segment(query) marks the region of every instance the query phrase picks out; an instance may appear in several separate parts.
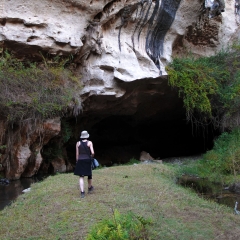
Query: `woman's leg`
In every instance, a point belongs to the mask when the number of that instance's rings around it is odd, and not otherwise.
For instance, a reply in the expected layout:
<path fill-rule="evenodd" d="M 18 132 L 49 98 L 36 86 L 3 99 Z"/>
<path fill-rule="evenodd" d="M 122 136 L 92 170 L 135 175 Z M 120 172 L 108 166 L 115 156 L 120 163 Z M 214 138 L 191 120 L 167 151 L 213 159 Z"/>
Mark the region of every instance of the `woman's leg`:
<path fill-rule="evenodd" d="M 94 187 L 92 185 L 92 175 L 88 176 L 88 191 L 89 193 L 93 191 Z"/>
<path fill-rule="evenodd" d="M 84 177 L 81 177 L 80 175 L 79 182 L 81 192 L 84 192 Z"/>
<path fill-rule="evenodd" d="M 92 186 L 92 179 L 88 179 L 88 188 L 91 188 Z"/>

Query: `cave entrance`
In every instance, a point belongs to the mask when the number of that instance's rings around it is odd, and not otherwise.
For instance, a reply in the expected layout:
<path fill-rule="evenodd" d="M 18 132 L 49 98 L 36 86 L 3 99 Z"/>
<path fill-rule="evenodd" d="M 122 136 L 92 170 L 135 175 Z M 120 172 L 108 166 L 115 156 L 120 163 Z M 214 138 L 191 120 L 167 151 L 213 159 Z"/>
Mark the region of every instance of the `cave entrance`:
<path fill-rule="evenodd" d="M 96 157 L 102 165 L 110 166 L 114 164 L 122 164 L 127 162 L 133 158 L 139 160 L 141 151 L 147 152 L 155 159 L 163 159 L 175 157 L 200 155 L 204 153 L 208 150 L 212 149 L 213 145 L 213 140 L 218 133 L 211 126 L 196 129 L 191 123 L 186 121 L 184 117 L 173 119 L 166 121 L 161 121 L 158 116 L 156 116 L 144 121 L 136 121 L 133 116 L 109 116 L 94 123 L 91 127 L 83 128 L 81 122 L 77 125 L 82 129 L 76 132 L 77 136 L 75 140 L 67 148 L 68 153 L 71 152 L 71 158 L 75 159 L 73 155 L 75 154 L 75 143 L 78 139 L 81 131 L 87 129 L 90 135 L 89 140 L 93 141 Z"/>
<path fill-rule="evenodd" d="M 184 119 L 179 120 L 179 119 L 163 122 L 154 119 L 141 123 L 134 124 L 134 121 L 129 117 L 111 116 L 94 125 L 90 130 L 91 134 L 91 139 L 94 143 L 94 147 L 97 154 L 96 156 L 100 162 L 110 165 L 116 163 L 123 163 L 127 162 L 132 158 L 139 159 L 142 151 L 148 152 L 154 159 L 162 159 L 174 157 L 197 155 L 204 153 L 213 147 L 213 140 L 216 134 L 211 128 L 194 130 L 191 124 L 186 122 Z"/>
<path fill-rule="evenodd" d="M 96 157 L 102 165 L 111 165 L 115 163 L 127 163 L 131 158 L 139 159 L 142 151 L 148 152 L 154 159 L 164 159 L 174 157 L 197 155 L 204 153 L 213 147 L 213 140 L 218 133 L 210 126 L 196 129 L 191 123 L 186 121 L 186 112 L 181 98 L 176 90 L 170 87 L 166 78 L 161 78 L 157 79 L 144 79 L 131 82 L 116 81 L 116 87 L 125 93 L 120 97 L 111 94 L 107 95 L 86 95 L 84 103 L 84 110 L 77 119 L 72 119 L 70 125 L 74 127 L 75 139 L 71 139 L 67 148 L 69 159 L 75 160 L 75 143 L 79 140 L 80 132 L 84 130 L 88 131 L 96 153 Z"/>

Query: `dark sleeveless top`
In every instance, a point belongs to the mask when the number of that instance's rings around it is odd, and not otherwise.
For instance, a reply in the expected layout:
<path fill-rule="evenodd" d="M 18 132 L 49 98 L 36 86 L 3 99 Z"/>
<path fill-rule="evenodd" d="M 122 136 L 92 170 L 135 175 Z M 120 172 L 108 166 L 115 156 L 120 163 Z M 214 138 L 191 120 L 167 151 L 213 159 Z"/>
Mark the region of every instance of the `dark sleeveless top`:
<path fill-rule="evenodd" d="M 80 144 L 81 142 L 80 146 L 78 146 L 79 153 L 78 160 L 76 164 L 75 170 L 74 171 L 74 175 L 85 176 L 91 176 L 92 174 L 91 162 L 90 153 L 91 153 L 90 149 L 87 145 L 87 142 L 82 142 L 81 140 Z"/>
<path fill-rule="evenodd" d="M 89 159 L 91 155 L 91 153 L 90 149 L 87 145 L 88 141 L 84 142 L 81 141 L 79 146 L 78 147 L 79 153 L 78 160 L 87 159 Z"/>

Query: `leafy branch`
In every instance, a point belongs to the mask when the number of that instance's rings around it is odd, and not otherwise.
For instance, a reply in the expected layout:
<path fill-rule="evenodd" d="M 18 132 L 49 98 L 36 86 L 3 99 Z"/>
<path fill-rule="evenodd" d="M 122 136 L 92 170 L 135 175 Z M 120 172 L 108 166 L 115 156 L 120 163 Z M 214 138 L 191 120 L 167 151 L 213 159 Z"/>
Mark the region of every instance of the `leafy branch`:
<path fill-rule="evenodd" d="M 169 77 L 169 85 L 177 88 L 179 92 L 179 96 L 183 98 L 183 103 L 186 110 L 187 119 L 190 120 L 194 119 L 194 115 L 198 115 L 201 122 L 208 121 L 212 121 L 217 126 L 233 128 L 237 125 L 237 121 L 233 121 L 233 118 L 236 114 L 239 115 L 240 103 L 240 49 L 239 45 L 234 45 L 230 48 L 222 51 L 211 57 L 201 57 L 196 59 L 190 55 L 190 56 L 183 58 L 175 58 L 172 62 L 166 69 Z"/>

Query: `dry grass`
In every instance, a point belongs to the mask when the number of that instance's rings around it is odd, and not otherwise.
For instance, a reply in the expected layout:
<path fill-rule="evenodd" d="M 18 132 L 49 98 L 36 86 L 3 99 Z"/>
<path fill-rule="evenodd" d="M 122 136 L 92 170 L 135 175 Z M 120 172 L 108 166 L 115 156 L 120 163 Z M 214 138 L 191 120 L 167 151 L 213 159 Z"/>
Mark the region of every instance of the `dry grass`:
<path fill-rule="evenodd" d="M 95 170 L 93 174 L 93 181 L 95 189 L 94 194 L 88 194 L 84 199 L 80 199 L 78 183 L 78 178 L 72 174 L 61 174 L 48 178 L 42 182 L 34 184 L 30 192 L 20 196 L 17 201 L 0 212 L 0 239 L 85 239 L 86 236 L 91 226 L 105 218 L 112 218 L 112 209 L 116 209 L 121 213 L 132 211 L 136 214 L 153 220 L 153 224 L 148 228 L 152 239 L 182 239 L 186 240 L 191 239 L 239 239 L 240 233 L 240 227 L 239 223 L 240 217 L 233 214 L 233 209 L 210 202 L 199 198 L 196 194 L 176 185 L 173 181 L 173 174 L 170 168 L 162 164 L 150 164 L 148 165 L 141 164 L 137 165 L 112 167 Z"/>

